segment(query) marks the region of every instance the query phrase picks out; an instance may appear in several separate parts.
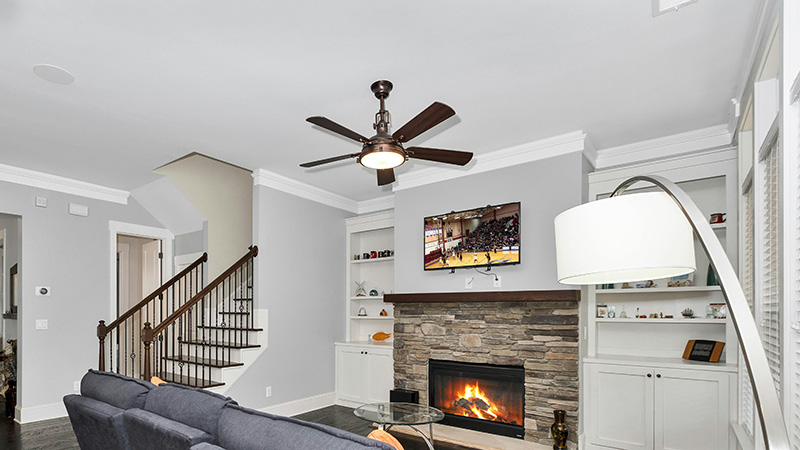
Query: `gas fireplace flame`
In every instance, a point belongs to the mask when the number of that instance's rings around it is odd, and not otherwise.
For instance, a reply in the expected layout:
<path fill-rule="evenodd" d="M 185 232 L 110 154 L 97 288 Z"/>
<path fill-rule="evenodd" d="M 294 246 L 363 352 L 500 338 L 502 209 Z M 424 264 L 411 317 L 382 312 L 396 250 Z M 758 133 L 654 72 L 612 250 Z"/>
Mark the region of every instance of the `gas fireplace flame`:
<path fill-rule="evenodd" d="M 487 396 L 484 392 L 480 390 L 479 383 L 476 381 L 475 385 L 467 384 L 464 386 L 463 391 L 457 393 L 458 400 L 453 405 L 454 409 L 460 411 L 461 415 L 468 416 L 473 415 L 481 419 L 493 421 L 507 422 L 509 421 L 501 417 L 497 407 Z"/>

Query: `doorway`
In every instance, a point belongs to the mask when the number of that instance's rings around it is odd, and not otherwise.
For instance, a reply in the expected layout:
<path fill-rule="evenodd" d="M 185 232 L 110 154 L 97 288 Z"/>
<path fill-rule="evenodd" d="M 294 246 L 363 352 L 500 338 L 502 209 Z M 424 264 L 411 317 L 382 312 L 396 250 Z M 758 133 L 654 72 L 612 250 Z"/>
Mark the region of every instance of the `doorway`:
<path fill-rule="evenodd" d="M 162 284 L 163 262 L 162 241 L 157 239 L 117 234 L 117 298 L 116 317 L 132 308 L 146 296 L 153 292 Z"/>

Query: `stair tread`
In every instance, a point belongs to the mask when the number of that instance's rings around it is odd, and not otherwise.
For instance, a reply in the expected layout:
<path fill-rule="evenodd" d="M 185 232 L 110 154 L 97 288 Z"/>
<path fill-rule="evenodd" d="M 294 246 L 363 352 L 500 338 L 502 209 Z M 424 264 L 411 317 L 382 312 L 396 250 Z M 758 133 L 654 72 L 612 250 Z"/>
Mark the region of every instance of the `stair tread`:
<path fill-rule="evenodd" d="M 253 301 L 253 298 L 234 298 L 233 301 Z"/>
<path fill-rule="evenodd" d="M 194 356 L 186 356 L 172 355 L 170 356 L 163 356 L 162 359 L 169 361 L 174 361 L 195 364 L 218 368 L 241 366 L 245 364 L 240 362 L 224 361 L 208 358 L 202 358 Z"/>
<path fill-rule="evenodd" d="M 196 340 L 192 340 L 190 341 L 186 341 L 183 343 L 187 344 L 208 346 L 221 347 L 225 347 L 234 349 L 257 348 L 261 346 L 257 344 L 234 343 L 223 341 L 211 341 L 211 340 L 204 342 Z"/>
<path fill-rule="evenodd" d="M 216 330 L 217 329 L 228 331 L 249 331 L 258 332 L 263 331 L 263 328 L 248 328 L 234 327 L 212 326 L 208 326 L 200 325 L 196 328 L 212 329 Z"/>
<path fill-rule="evenodd" d="M 248 312 L 219 312 L 219 314 L 226 315 L 249 315 L 252 313 Z"/>
<path fill-rule="evenodd" d="M 172 383 L 195 387 L 206 388 L 221 386 L 225 384 L 224 382 L 206 379 L 200 379 L 186 375 L 182 375 L 168 372 L 159 372 L 154 375 L 167 382 Z"/>

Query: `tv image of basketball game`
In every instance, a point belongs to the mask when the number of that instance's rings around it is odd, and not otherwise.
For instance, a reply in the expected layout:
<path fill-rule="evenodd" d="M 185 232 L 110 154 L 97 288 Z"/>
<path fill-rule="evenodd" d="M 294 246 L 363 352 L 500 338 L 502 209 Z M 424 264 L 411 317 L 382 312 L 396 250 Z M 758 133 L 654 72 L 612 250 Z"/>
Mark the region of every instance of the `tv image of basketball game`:
<path fill-rule="evenodd" d="M 520 202 L 493 205 L 462 211 L 427 217 L 424 220 L 424 270 L 451 269 L 516 264 L 520 263 Z"/>

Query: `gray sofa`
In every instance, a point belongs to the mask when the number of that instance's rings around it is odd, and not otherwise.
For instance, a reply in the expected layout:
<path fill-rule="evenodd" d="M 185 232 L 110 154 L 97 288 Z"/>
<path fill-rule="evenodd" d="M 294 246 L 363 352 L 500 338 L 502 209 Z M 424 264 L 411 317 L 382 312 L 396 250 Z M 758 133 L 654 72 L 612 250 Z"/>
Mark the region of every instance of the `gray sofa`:
<path fill-rule="evenodd" d="M 299 450 L 304 449 L 347 450 L 361 450 L 370 449 L 395 450 L 390 445 L 327 426 L 269 414 L 241 407 L 232 399 L 204 390 L 168 383 L 156 387 L 148 382 L 108 372 L 89 370 L 81 382 L 81 395 L 72 394 L 64 397 L 64 402 L 81 450 L 160 450 L 164 449 L 195 450 L 227 449 L 232 450 Z"/>

